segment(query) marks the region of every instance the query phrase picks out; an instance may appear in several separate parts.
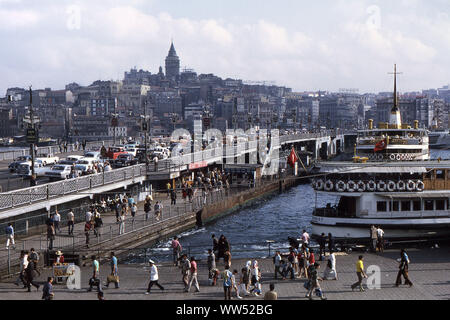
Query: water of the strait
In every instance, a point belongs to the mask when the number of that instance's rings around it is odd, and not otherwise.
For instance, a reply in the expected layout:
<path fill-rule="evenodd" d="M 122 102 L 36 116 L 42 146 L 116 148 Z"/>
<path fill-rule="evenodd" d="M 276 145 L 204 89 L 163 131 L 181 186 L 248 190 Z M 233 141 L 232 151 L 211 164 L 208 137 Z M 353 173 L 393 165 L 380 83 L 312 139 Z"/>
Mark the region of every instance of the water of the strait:
<path fill-rule="evenodd" d="M 323 207 L 328 203 L 337 204 L 338 196 L 321 195 L 316 198 L 315 193 L 309 184 L 302 184 L 285 192 L 254 202 L 252 206 L 242 209 L 228 216 L 221 218 L 216 221 L 201 228 L 196 228 L 179 235 L 184 251 L 197 258 L 205 259 L 207 250 L 212 246 L 211 234 L 215 234 L 217 238 L 222 234 L 226 236 L 231 245 L 232 258 L 259 258 L 268 256 L 268 245 L 267 240 L 274 241 L 271 245 L 273 255 L 273 248 L 289 248 L 288 237 L 299 237 L 303 228 L 311 233 L 311 222 L 312 212 L 317 200 L 317 207 Z M 143 262 L 143 257 L 155 259 L 159 261 L 166 261 L 171 259 L 170 239 L 164 239 L 154 246 L 148 249 L 146 253 L 136 252 L 130 256 L 129 262 Z M 450 150 L 431 150 L 431 159 L 439 158 L 450 159 Z"/>

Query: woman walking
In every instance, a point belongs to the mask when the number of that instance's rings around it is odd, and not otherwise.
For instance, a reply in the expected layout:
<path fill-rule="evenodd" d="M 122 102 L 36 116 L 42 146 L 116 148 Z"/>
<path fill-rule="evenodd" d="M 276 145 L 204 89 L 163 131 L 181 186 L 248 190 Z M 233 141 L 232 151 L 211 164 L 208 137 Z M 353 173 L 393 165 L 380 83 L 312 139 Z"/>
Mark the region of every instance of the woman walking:
<path fill-rule="evenodd" d="M 327 261 L 327 265 L 325 271 L 324 269 L 323 279 L 326 280 L 338 280 L 336 268 L 336 258 L 334 253 L 331 253 Z"/>

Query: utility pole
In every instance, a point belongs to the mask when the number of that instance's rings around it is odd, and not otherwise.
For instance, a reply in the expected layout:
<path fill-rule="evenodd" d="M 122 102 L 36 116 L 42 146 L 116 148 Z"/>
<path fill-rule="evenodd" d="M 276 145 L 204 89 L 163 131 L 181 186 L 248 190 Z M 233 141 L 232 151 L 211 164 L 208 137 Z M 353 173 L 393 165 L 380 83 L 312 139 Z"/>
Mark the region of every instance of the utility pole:
<path fill-rule="evenodd" d="M 114 111 L 112 114 L 112 118 L 111 125 L 113 129 L 113 146 L 117 145 L 116 144 L 116 133 L 118 125 L 118 114 L 116 113 L 117 97 L 115 100 L 114 107 Z"/>

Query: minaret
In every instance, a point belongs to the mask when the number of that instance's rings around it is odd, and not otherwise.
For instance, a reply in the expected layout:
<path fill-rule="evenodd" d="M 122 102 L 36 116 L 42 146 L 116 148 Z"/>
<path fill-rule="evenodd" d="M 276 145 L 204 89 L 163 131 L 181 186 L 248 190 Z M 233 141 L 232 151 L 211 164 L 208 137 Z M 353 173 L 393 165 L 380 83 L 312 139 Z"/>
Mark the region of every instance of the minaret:
<path fill-rule="evenodd" d="M 400 73 L 396 73 L 396 63 L 394 66 L 394 102 L 393 106 L 391 110 L 389 121 L 389 128 L 396 129 L 401 129 L 402 125 L 400 112 L 398 104 L 398 98 L 396 84 L 396 75 Z"/>

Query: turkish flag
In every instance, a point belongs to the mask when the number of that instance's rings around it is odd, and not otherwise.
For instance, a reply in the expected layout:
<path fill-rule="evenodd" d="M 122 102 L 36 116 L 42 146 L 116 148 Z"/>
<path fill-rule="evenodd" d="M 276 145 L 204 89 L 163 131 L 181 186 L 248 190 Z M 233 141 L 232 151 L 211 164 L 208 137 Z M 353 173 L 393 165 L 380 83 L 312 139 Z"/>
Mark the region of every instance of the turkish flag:
<path fill-rule="evenodd" d="M 380 141 L 375 145 L 374 152 L 377 152 L 385 149 L 387 145 L 386 139 Z"/>
<path fill-rule="evenodd" d="M 298 157 L 297 156 L 294 148 L 292 148 L 290 155 L 289 155 L 287 160 L 288 164 L 292 165 L 290 166 L 293 167 L 294 167 L 296 162 L 298 161 Z"/>

